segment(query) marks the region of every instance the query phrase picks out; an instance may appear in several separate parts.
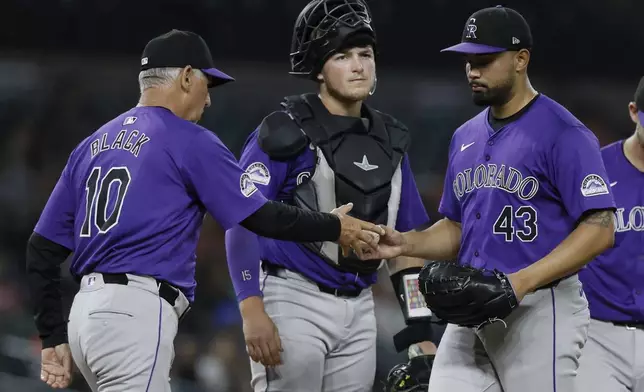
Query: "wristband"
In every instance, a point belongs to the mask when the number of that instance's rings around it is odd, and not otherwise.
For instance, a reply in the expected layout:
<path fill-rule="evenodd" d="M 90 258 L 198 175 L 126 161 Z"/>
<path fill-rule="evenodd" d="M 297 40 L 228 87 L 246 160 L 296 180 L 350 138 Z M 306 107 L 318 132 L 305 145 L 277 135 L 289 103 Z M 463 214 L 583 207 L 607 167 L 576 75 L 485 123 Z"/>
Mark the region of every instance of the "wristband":
<path fill-rule="evenodd" d="M 405 319 L 405 323 L 409 325 L 416 322 L 423 321 L 427 321 L 431 318 L 432 314 L 431 310 L 427 307 L 422 294 L 419 290 L 418 283 L 418 277 L 422 267 L 412 267 L 400 271 L 390 276 L 397 298 Z"/>

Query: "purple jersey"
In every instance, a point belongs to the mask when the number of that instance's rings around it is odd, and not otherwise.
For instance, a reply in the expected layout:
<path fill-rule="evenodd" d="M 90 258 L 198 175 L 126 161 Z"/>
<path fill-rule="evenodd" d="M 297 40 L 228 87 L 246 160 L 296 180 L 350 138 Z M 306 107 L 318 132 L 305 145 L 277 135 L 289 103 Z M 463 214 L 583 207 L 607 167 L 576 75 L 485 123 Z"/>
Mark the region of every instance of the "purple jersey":
<path fill-rule="evenodd" d="M 257 140 L 257 130 L 250 135 L 240 160 L 240 166 L 246 169 L 257 186 L 266 198 L 284 202 L 290 202 L 296 187 L 305 179 L 311 176 L 316 160 L 315 151 L 308 149 L 290 161 L 281 161 L 271 160 L 267 154 L 260 149 Z M 376 282 L 377 273 L 362 275 L 339 271 L 301 244 L 262 237 L 257 237 L 259 241 L 259 257 L 298 272 L 317 282 L 333 288 L 344 289 L 365 288 Z M 400 231 L 409 231 L 428 223 L 429 219 L 414 181 L 406 155 L 401 162 L 402 185 L 400 201 L 395 228 Z M 239 282 L 234 277 L 245 275 L 236 273 L 232 270 L 246 264 L 244 258 L 250 257 L 253 253 L 232 245 L 228 251 L 233 262 L 229 263 L 238 294 L 239 301 L 250 295 L 257 295 L 258 285 L 252 277 Z M 239 293 L 245 290 L 242 286 L 252 287 L 244 296 Z"/>
<path fill-rule="evenodd" d="M 611 188 L 617 205 L 615 243 L 613 248 L 607 250 L 586 266 L 579 274 L 589 301 L 591 316 L 597 319 L 609 321 L 644 321 L 644 266 L 644 254 L 642 250 L 644 246 L 644 174 L 629 162 L 624 154 L 623 141 L 608 145 L 602 149 L 603 160 L 607 170 Z"/>
<path fill-rule="evenodd" d="M 530 265 L 547 255 L 571 233 L 582 214 L 588 210 L 614 208 L 614 203 L 607 181 L 607 176 L 601 157 L 598 140 L 585 126 L 563 107 L 548 97 L 540 95 L 519 118 L 494 133 L 488 122 L 488 108 L 461 126 L 454 134 L 450 145 L 448 166 L 439 212 L 448 218 L 462 224 L 462 238 L 458 258 L 459 262 L 481 268 L 497 269 L 505 273 L 511 273 Z"/>
<path fill-rule="evenodd" d="M 71 155 L 35 228 L 37 233 L 74 251 L 71 272 L 78 277 L 92 272 L 140 274 L 167 281 L 182 290 L 191 301 L 194 297 L 196 248 L 203 219 L 206 211 L 226 229 L 245 219 L 266 202 L 251 180 L 250 175 L 241 170 L 234 156 L 212 132 L 176 116 L 167 109 L 159 107 L 136 107 L 107 123 L 78 145 Z"/>

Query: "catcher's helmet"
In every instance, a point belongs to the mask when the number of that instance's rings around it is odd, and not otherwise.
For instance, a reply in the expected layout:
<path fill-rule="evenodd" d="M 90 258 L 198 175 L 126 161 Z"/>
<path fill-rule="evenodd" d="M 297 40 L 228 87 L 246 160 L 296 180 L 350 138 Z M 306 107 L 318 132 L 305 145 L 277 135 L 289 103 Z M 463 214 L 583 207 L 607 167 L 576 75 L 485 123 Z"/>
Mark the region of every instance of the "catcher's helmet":
<path fill-rule="evenodd" d="M 434 359 L 434 355 L 421 355 L 411 359 L 408 363 L 404 363 L 396 365 L 389 371 L 383 392 L 423 392 L 427 391 L 429 384 L 429 378 Z"/>
<path fill-rule="evenodd" d="M 312 0 L 301 12 L 295 23 L 292 39 L 290 55 L 291 70 L 289 74 L 315 80 L 324 63 L 331 55 L 344 48 L 352 46 L 372 45 L 375 53 L 376 36 L 371 24 L 372 19 L 370 11 L 364 0 Z"/>

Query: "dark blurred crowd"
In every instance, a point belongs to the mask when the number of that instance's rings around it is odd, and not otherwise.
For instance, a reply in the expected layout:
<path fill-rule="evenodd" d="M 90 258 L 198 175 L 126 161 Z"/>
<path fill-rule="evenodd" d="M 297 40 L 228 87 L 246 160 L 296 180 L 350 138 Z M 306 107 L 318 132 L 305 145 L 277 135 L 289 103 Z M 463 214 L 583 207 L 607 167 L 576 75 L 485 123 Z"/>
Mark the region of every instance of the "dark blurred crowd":
<path fill-rule="evenodd" d="M 311 91 L 315 86 L 288 76 L 288 48 L 293 20 L 306 1 L 271 1 L 247 0 L 231 2 L 205 0 L 186 3 L 178 1 L 129 1 L 129 13 L 123 1 L 104 2 L 64 0 L 43 2 L 22 0 L 5 2 L 0 8 L 0 117 L 0 391 L 46 391 L 39 379 L 40 344 L 34 327 L 24 273 L 26 242 L 72 148 L 107 120 L 137 104 L 138 53 L 147 39 L 171 28 L 194 29 L 211 43 L 218 67 L 238 78 L 236 82 L 217 90 L 201 124 L 213 131 L 238 155 L 245 138 L 269 112 L 277 110 L 284 95 Z M 413 144 L 409 153 L 414 174 L 430 217 L 434 219 L 442 191 L 448 144 L 453 130 L 479 110 L 470 102 L 461 59 L 450 57 L 433 57 L 443 39 L 445 45 L 457 42 L 466 15 L 482 5 L 478 1 L 450 2 L 445 0 L 432 2 L 433 10 L 414 12 L 393 5 L 393 1 L 373 0 L 373 9 L 384 58 L 378 69 L 378 89 L 368 103 L 402 120 L 412 131 Z M 593 130 L 603 145 L 629 135 L 634 129 L 626 111 L 640 75 L 626 70 L 636 70 L 640 53 L 626 48 L 604 58 L 603 44 L 616 43 L 632 47 L 644 38 L 643 30 L 624 22 L 642 5 L 635 1 L 612 0 L 609 9 L 598 2 L 592 8 L 584 2 L 519 2 L 519 8 L 533 24 L 537 47 L 530 76 L 535 88 L 561 102 Z M 197 297 L 195 307 L 180 325 L 172 376 L 174 392 L 249 392 L 250 371 L 244 347 L 240 316 L 226 266 L 223 230 L 208 217 L 204 223 L 197 254 Z M 405 324 L 385 271 L 374 291 L 378 326 L 378 372 L 375 390 L 380 390 L 380 381 L 394 364 L 405 361 L 404 353 L 396 354 L 391 337 Z M 64 304 L 68 310 L 77 288 L 64 265 Z M 79 373 L 72 389 L 88 391 Z M 423 36 L 437 38 L 430 46 L 419 34 L 420 21 L 424 26 Z M 605 70 L 619 66 L 625 71 L 608 75 Z"/>

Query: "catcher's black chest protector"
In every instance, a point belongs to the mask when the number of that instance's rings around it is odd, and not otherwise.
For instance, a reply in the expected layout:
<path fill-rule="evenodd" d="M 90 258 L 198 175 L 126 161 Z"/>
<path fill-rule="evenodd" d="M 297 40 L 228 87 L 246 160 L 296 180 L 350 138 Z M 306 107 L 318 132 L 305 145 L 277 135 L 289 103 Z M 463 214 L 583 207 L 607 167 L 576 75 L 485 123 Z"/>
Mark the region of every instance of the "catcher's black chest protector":
<path fill-rule="evenodd" d="M 362 120 L 331 115 L 316 94 L 305 94 L 287 97 L 283 104 L 287 112 L 307 137 L 310 148 L 315 150 L 317 158 L 315 170 L 308 179 L 298 185 L 294 193 L 293 204 L 301 208 L 327 212 L 336 207 L 351 202 L 355 203 L 350 215 L 363 220 L 395 227 L 401 193 L 401 162 L 410 142 L 407 129 L 395 120 L 364 105 L 363 113 L 370 125 L 367 129 Z M 354 254 L 344 258 L 337 244 L 329 243 L 311 243 L 304 245 L 317 253 L 325 260 L 341 270 L 359 273 L 375 272 L 382 264 L 380 260 L 367 262 L 359 260 Z"/>

